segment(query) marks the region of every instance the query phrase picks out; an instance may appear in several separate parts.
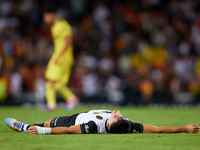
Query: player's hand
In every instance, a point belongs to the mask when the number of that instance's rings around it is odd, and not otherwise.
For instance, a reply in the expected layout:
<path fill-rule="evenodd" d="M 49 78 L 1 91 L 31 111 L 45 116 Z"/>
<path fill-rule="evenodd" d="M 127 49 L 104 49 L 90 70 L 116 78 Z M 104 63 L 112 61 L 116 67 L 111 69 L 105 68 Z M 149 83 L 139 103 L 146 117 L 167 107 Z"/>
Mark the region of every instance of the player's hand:
<path fill-rule="evenodd" d="M 38 126 L 31 126 L 30 128 L 29 126 L 28 132 L 30 132 L 30 134 L 35 135 L 39 134 L 38 133 L 36 127 Z"/>
<path fill-rule="evenodd" d="M 184 127 L 186 127 L 186 132 L 189 133 L 198 133 L 200 128 L 198 125 L 194 124 L 190 124 Z"/>

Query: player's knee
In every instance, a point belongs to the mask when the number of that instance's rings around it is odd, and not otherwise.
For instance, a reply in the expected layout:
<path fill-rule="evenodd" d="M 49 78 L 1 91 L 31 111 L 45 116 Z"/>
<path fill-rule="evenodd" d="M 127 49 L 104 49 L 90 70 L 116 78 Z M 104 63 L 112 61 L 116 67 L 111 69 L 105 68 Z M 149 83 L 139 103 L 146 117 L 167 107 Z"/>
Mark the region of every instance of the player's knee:
<path fill-rule="evenodd" d="M 58 82 L 54 84 L 54 88 L 58 91 L 61 91 L 64 87 L 65 89 L 66 85 L 60 82 Z"/>
<path fill-rule="evenodd" d="M 50 90 L 54 88 L 54 84 L 50 82 L 46 82 L 45 84 L 45 88 L 48 90 Z"/>
<path fill-rule="evenodd" d="M 50 127 L 50 123 L 52 119 L 47 120 L 44 124 L 44 127 Z"/>

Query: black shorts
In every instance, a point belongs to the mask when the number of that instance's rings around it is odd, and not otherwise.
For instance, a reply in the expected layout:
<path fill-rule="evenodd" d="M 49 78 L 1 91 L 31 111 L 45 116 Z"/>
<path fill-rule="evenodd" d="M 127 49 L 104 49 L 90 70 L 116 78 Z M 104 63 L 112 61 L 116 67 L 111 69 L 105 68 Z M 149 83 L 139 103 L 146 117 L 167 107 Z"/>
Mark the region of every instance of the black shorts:
<path fill-rule="evenodd" d="M 52 121 L 50 123 L 50 127 L 70 127 L 74 125 L 75 125 L 75 121 L 77 117 L 79 114 L 74 114 L 76 115 L 69 116 L 65 116 L 59 117 L 52 119 Z"/>

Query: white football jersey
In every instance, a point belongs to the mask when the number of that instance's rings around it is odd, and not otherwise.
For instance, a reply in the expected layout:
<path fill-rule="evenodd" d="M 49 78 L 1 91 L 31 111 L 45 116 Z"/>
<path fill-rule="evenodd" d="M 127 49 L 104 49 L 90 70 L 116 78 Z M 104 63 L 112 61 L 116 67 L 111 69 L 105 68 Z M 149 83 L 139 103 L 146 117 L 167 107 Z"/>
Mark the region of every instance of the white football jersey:
<path fill-rule="evenodd" d="M 107 133 L 105 125 L 106 124 L 106 120 L 109 119 L 110 115 L 111 115 L 112 111 L 108 110 L 91 110 L 91 111 L 83 113 L 81 113 L 76 117 L 75 124 L 76 125 L 87 123 L 90 121 L 94 121 L 97 126 L 97 133 Z"/>

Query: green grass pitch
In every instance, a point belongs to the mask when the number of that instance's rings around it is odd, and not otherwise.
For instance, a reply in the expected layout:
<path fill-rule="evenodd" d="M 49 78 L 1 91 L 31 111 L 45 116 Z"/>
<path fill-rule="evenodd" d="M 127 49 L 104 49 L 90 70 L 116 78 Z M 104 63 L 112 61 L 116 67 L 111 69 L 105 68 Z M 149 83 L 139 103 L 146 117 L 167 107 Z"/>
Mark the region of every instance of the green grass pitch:
<path fill-rule="evenodd" d="M 59 116 L 64 116 L 86 111 L 93 109 L 99 109 L 120 110 L 122 114 L 134 122 L 138 122 L 148 124 L 152 124 L 158 126 L 163 126 L 167 125 L 172 126 L 181 126 L 186 125 L 190 123 L 195 123 L 200 125 L 200 108 L 152 108 L 144 107 L 140 108 L 134 107 L 84 107 L 78 107 L 73 110 L 69 112 L 65 111 L 63 107 L 59 107 L 57 111 L 53 112 L 49 111 L 40 111 L 35 108 L 11 107 L 0 106 L 0 150 L 42 150 L 60 150 L 64 149 L 69 150 L 102 150 L 106 149 L 113 150 L 177 150 L 200 150 L 200 133 L 196 134 L 188 134 L 184 133 L 172 134 L 155 134 L 151 133 L 141 134 L 106 134 L 95 134 L 65 135 L 31 135 L 28 133 L 22 133 L 9 129 L 6 125 L 4 121 L 6 117 L 11 117 L 15 118 L 20 121 L 31 124 L 36 123 L 43 123 L 45 120 Z"/>

